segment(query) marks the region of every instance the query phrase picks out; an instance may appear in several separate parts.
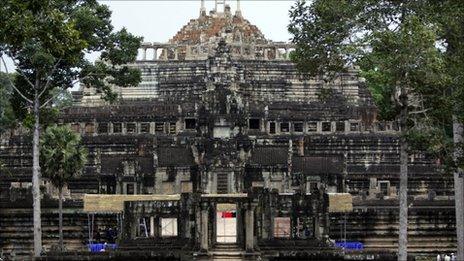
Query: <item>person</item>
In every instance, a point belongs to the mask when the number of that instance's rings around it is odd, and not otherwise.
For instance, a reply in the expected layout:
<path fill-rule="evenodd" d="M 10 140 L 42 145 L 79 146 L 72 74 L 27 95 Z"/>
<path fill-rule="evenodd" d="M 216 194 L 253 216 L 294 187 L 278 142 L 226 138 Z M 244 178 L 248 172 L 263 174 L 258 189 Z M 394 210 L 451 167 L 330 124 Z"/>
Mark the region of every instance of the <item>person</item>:
<path fill-rule="evenodd" d="M 437 261 L 441 261 L 441 256 L 439 253 L 436 258 Z"/>
<path fill-rule="evenodd" d="M 444 258 L 444 261 L 451 261 L 451 258 L 447 253 Z"/>

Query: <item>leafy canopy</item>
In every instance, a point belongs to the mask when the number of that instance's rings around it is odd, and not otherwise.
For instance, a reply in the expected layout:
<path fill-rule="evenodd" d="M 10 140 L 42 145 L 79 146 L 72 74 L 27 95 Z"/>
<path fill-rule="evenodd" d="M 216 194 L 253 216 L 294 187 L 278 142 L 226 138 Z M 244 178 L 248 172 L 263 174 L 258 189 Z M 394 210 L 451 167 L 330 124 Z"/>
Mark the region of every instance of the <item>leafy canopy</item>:
<path fill-rule="evenodd" d="M 0 72 L 0 134 L 14 126 L 15 120 L 13 109 L 9 99 L 12 95 L 13 90 L 10 84 L 10 79 L 13 76 Z"/>
<path fill-rule="evenodd" d="M 81 172 L 86 162 L 87 152 L 81 143 L 81 137 L 70 129 L 67 125 L 59 126 L 54 125 L 48 127 L 42 136 L 40 145 L 41 145 L 40 163 L 43 174 L 45 177 L 49 178 L 53 185 L 58 188 L 62 188 L 69 180 L 71 178 L 78 173 Z"/>
<path fill-rule="evenodd" d="M 111 13 L 107 6 L 100 4 L 95 0 L 2 0 L 0 5 L 0 54 L 11 57 L 14 61 L 17 68 L 18 76 L 15 81 L 18 91 L 25 94 L 15 101 L 19 108 L 27 108 L 29 105 L 24 98 L 31 100 L 37 90 L 40 94 L 40 103 L 44 105 L 49 104 L 53 95 L 53 88 L 64 90 L 71 88 L 78 80 L 88 87 L 94 87 L 103 94 L 104 98 L 112 101 L 117 97 L 111 90 L 111 85 L 128 86 L 136 85 L 140 80 L 140 71 L 127 65 L 135 61 L 141 38 L 133 36 L 125 29 L 114 31 L 110 19 Z M 96 52 L 101 54 L 100 59 L 95 62 L 89 60 L 89 55 Z"/>
<path fill-rule="evenodd" d="M 406 126 L 410 152 L 426 148 L 441 158 L 450 157 L 451 116 L 456 104 L 462 104 L 462 86 L 449 89 L 453 82 L 462 85 L 463 81 L 456 80 L 464 62 L 462 54 L 463 25 L 462 20 L 464 3 L 460 1 L 433 1 L 413 0 L 409 1 L 377 0 L 318 0 L 310 1 L 299 0 L 290 11 L 291 22 L 288 28 L 297 47 L 292 57 L 301 71 L 313 75 L 335 75 L 346 70 L 349 65 L 358 65 L 379 109 L 379 118 L 385 120 L 394 120 L 399 118 L 403 107 L 407 107 L 408 113 Z M 401 99 L 401 90 L 405 90 L 406 104 Z"/>

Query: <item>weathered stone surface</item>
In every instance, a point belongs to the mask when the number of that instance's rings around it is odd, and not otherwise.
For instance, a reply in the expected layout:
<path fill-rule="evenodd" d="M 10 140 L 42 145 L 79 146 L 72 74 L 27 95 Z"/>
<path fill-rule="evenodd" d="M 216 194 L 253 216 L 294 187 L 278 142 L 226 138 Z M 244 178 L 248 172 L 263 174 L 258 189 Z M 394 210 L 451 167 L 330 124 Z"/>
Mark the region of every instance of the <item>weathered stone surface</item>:
<path fill-rule="evenodd" d="M 198 251 L 206 258 L 224 250 L 216 241 L 216 208 L 219 203 L 236 205 L 237 243 L 233 248 L 245 256 L 247 250 L 268 259 L 272 256 L 310 258 L 341 258 L 342 253 L 330 244 L 330 240 L 363 241 L 367 250 L 381 252 L 396 251 L 398 205 L 399 167 L 398 125 L 393 122 L 377 122 L 377 111 L 370 93 L 355 68 L 349 69 L 330 82 L 300 74 L 288 59 L 288 53 L 293 47 L 288 44 L 269 41 L 239 13 L 232 15 L 226 8 L 226 12 L 201 13 L 199 18 L 190 22 L 167 44 L 145 43 L 142 47 L 143 58 L 131 65 L 142 69 L 142 83 L 134 88 L 113 87 L 120 99 L 114 104 L 106 104 L 93 89 L 82 89 L 74 93 L 75 105 L 62 111 L 58 121 L 71 127 L 83 136 L 83 141 L 89 152 L 87 164 L 82 175 L 70 181 L 65 205 L 64 236 L 68 250 L 85 251 L 89 238 L 89 217 L 83 211 L 83 194 L 134 194 L 163 195 L 182 194 L 179 199 L 164 201 L 153 199 L 126 202 L 122 211 L 116 215 L 95 216 L 95 229 L 119 228 L 120 252 L 114 255 L 150 258 L 184 258 Z M 444 174 L 435 160 L 424 152 L 410 156 L 410 251 L 415 253 L 453 251 L 455 247 L 452 177 Z M 32 247 L 32 225 L 30 184 L 31 176 L 31 139 L 25 131 L 19 128 L 2 135 L 0 142 L 0 158 L 9 173 L 0 175 L 0 247 L 6 256 L 30 254 Z M 44 180 L 43 223 L 46 251 L 58 242 L 56 203 L 48 180 Z M 344 214 L 330 213 L 326 193 L 350 193 L 353 198 L 353 212 Z M 162 218 L 176 218 L 177 237 L 163 237 Z M 146 56 L 147 49 L 156 50 L 152 59 Z M 276 228 L 277 219 L 290 227 Z M 139 228 L 143 219 L 148 231 Z M 277 234 L 276 229 L 289 232 Z"/>

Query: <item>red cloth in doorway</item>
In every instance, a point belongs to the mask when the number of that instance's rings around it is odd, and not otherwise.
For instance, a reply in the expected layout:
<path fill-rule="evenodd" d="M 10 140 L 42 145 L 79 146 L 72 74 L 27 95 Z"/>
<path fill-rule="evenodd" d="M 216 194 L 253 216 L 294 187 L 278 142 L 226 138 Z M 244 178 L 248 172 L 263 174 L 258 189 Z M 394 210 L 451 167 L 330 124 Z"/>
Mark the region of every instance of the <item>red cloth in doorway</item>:
<path fill-rule="evenodd" d="M 222 218 L 234 218 L 236 217 L 236 213 L 234 212 L 222 212 Z"/>

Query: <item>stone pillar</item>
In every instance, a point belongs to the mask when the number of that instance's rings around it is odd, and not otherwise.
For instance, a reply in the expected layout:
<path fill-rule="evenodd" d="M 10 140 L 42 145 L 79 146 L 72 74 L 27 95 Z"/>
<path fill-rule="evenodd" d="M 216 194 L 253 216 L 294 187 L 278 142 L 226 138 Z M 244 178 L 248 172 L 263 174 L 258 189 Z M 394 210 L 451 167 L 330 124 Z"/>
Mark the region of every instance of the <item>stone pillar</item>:
<path fill-rule="evenodd" d="M 186 54 L 185 59 L 187 59 L 185 60 L 190 59 L 191 55 L 191 47 L 189 46 L 185 46 L 186 50 Z"/>
<path fill-rule="evenodd" d="M 201 225 L 200 242 L 200 246 L 202 251 L 208 251 L 209 247 L 208 228 L 208 211 L 209 207 L 207 202 L 202 202 L 201 205 Z"/>
<path fill-rule="evenodd" d="M 140 224 L 139 223 L 139 217 L 138 215 L 134 215 L 133 218 L 132 223 L 130 227 L 130 239 L 135 239 L 137 236 L 137 232 L 139 229 Z"/>
<path fill-rule="evenodd" d="M 276 46 L 274 52 L 275 50 L 275 57 L 276 61 L 278 59 L 280 59 L 279 54 L 279 48 L 277 47 Z"/>
<path fill-rule="evenodd" d="M 201 0 L 200 16 L 206 15 L 205 0 Z"/>
<path fill-rule="evenodd" d="M 147 48 L 143 48 L 143 59 L 144 61 L 147 60 Z"/>
<path fill-rule="evenodd" d="M 321 238 L 320 220 L 320 216 L 319 215 L 315 215 L 314 224 L 314 234 L 315 238 L 320 240 Z"/>
<path fill-rule="evenodd" d="M 245 246 L 247 252 L 252 252 L 254 249 L 254 208 L 253 204 L 249 203 L 247 206 L 245 216 L 245 226 L 246 231 Z"/>
<path fill-rule="evenodd" d="M 177 46 L 174 50 L 174 60 L 178 60 L 178 49 Z"/>
<path fill-rule="evenodd" d="M 163 60 L 168 60 L 168 48 L 164 48 L 163 51 Z"/>
<path fill-rule="evenodd" d="M 155 47 L 154 50 L 153 60 L 157 60 L 158 59 L 157 52 L 158 48 Z"/>
<path fill-rule="evenodd" d="M 150 216 L 150 237 L 155 237 L 155 218 L 154 216 Z"/>

